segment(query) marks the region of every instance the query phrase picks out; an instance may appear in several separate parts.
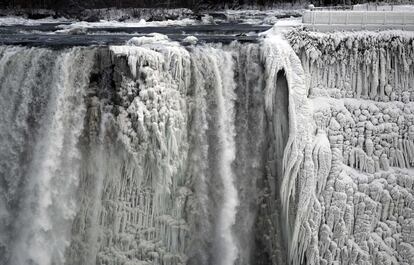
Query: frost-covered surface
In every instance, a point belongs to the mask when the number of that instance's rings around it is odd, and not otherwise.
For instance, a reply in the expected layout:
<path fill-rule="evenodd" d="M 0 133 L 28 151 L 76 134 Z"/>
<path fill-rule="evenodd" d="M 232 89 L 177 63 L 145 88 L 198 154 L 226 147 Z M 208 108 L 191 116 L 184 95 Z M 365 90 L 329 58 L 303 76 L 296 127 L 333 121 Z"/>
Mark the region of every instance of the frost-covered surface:
<path fill-rule="evenodd" d="M 277 169 L 277 174 L 273 175 L 273 181 L 275 200 L 280 201 L 278 206 L 272 209 L 272 215 L 278 214 L 279 218 L 270 218 L 273 228 L 278 234 L 270 234 L 268 239 L 272 254 L 272 264 L 289 264 L 290 256 L 298 252 L 295 248 L 298 238 L 297 232 L 307 212 L 298 210 L 296 218 L 292 218 L 292 212 L 295 208 L 306 209 L 310 206 L 310 198 L 301 195 L 306 194 L 306 190 L 301 191 L 298 202 L 294 203 L 295 193 L 298 177 L 308 182 L 303 187 L 312 189 L 314 180 L 308 172 L 298 172 L 302 163 L 308 163 L 307 158 L 303 156 L 303 150 L 308 150 L 311 139 L 311 106 L 307 99 L 306 77 L 300 61 L 288 43 L 277 30 L 277 26 L 266 33 L 263 43 L 262 57 L 264 58 L 266 83 L 265 94 L 265 104 L 266 112 L 272 122 L 269 130 L 274 131 L 275 137 L 271 143 L 284 150 L 282 164 L 282 170 Z M 280 110 L 275 94 L 282 88 L 277 87 L 278 71 L 285 71 L 288 90 L 289 135 L 285 146 L 278 141 L 278 125 L 282 122 L 277 114 Z M 288 253 L 284 253 L 287 249 Z"/>
<path fill-rule="evenodd" d="M 11 26 L 15 25 L 36 26 L 52 23 L 63 23 L 57 28 L 61 28 L 61 32 L 82 28 L 100 28 L 133 27 L 157 27 L 178 26 L 199 25 L 223 23 L 236 23 L 256 25 L 265 25 L 270 26 L 276 23 L 281 24 L 296 25 L 300 23 L 302 14 L 305 9 L 270 9 L 262 10 L 250 9 L 215 11 L 206 11 L 196 15 L 190 9 L 151 9 L 147 8 L 137 9 L 131 8 L 129 9 L 87 9 L 83 11 L 75 17 L 70 15 L 65 16 L 54 14 L 49 16 L 45 15 L 42 18 L 34 19 L 25 15 L 30 11 L 12 12 L 5 12 L 0 18 L 0 26 Z"/>
<path fill-rule="evenodd" d="M 414 33 L 401 31 L 366 32 L 341 32 L 329 34 L 296 30 L 290 32 L 287 36 L 293 48 L 300 57 L 309 77 L 309 84 L 312 94 L 335 97 L 351 97 L 385 102 L 397 100 L 402 101 L 403 97 L 410 96 L 414 77 Z"/>
<path fill-rule="evenodd" d="M 143 19 L 136 21 L 132 21 L 130 20 L 126 22 L 110 21 L 102 20 L 98 22 L 87 22 L 83 21 L 79 22 L 74 22 L 68 25 L 61 25 L 59 26 L 62 30 L 58 32 L 63 32 L 81 28 L 106 28 L 129 27 L 155 27 L 176 26 L 180 26 L 195 25 L 200 24 L 200 21 L 194 20 L 196 19 L 184 18 L 186 19 L 176 20 L 154 21 L 148 22 Z"/>
<path fill-rule="evenodd" d="M 312 30 L 321 31 L 328 31 L 332 32 L 339 31 L 358 31 L 365 30 L 369 31 L 388 30 L 399 30 L 414 31 L 414 12 L 409 9 L 402 11 L 372 11 L 326 10 L 316 10 L 306 11 L 303 16 L 303 22 L 306 27 Z"/>
<path fill-rule="evenodd" d="M 305 159 L 299 171 L 297 193 L 298 209 L 295 215 L 299 226 L 295 227 L 289 253 L 292 264 L 391 264 L 413 264 L 413 225 L 414 221 L 413 188 L 414 175 L 412 169 L 414 148 L 412 91 L 414 70 L 413 65 L 413 33 L 397 31 L 374 33 L 339 33 L 325 34 L 296 30 L 285 35 L 302 61 L 303 67 L 308 76 L 309 96 L 313 103 L 314 139 L 310 149 L 304 152 Z M 302 208 L 301 201 L 307 201 L 307 208 Z"/>
<path fill-rule="evenodd" d="M 142 20 L 140 19 L 155 21 L 174 20 L 194 17 L 194 13 L 190 9 L 184 8 L 173 8 L 169 9 L 165 8 L 112 8 L 90 9 L 74 9 L 73 6 L 69 7 L 65 6 L 57 11 L 49 9 L 18 8 L 12 9 L 0 9 L 0 16 L 5 17 L 9 16 L 27 18 L 34 20 L 41 20 L 48 17 L 64 17 L 70 20 L 89 21 L 97 21 L 102 20 L 111 21 L 115 21 Z"/>
<path fill-rule="evenodd" d="M 215 14 L 223 14 L 226 18 L 226 20 L 230 22 L 234 22 L 252 24 L 259 24 L 272 25 L 280 20 L 299 18 L 301 17 L 305 10 L 306 9 L 284 9 L 277 8 L 273 9 L 266 9 L 262 10 L 256 9 L 248 9 L 230 10 L 220 11 Z"/>
<path fill-rule="evenodd" d="M 400 3 L 393 4 L 391 5 L 388 3 L 375 3 L 357 4 L 352 6 L 352 10 L 359 11 L 406 11 L 411 10 L 409 11 L 414 11 L 414 5 L 410 4 L 404 4 L 404 2 L 407 3 L 411 3 L 408 1 L 400 1 Z"/>
<path fill-rule="evenodd" d="M 91 162 L 87 167 L 94 166 L 84 175 L 85 181 L 93 176 L 98 188 L 91 187 L 91 194 L 83 194 L 87 200 L 81 206 L 82 211 L 78 214 L 74 229 L 74 239 L 68 255 L 68 264 L 116 264 L 130 262 L 141 264 L 185 264 L 184 248 L 189 231 L 184 215 L 187 197 L 192 192 L 184 184 L 186 180 L 187 135 L 186 128 L 187 119 L 186 94 L 189 83 L 189 75 L 183 70 L 190 66 L 190 59 L 187 51 L 174 43 L 164 43 L 162 45 L 148 46 L 144 43 L 139 46 L 111 46 L 111 53 L 118 68 L 114 72 L 116 102 L 108 102 L 106 106 L 101 106 L 104 113 L 96 118 L 101 119 L 100 124 L 96 124 L 100 130 L 97 141 L 101 141 L 89 158 Z M 92 205 L 94 213 L 87 212 Z M 89 218 L 97 223 L 88 224 Z M 122 68 L 125 62 L 130 68 Z M 154 37 L 153 43 L 160 38 Z M 114 111 L 105 113 L 107 109 Z M 150 41 L 145 42 L 150 45 Z"/>
<path fill-rule="evenodd" d="M 309 124 L 310 114 L 303 73 L 299 60 L 287 43 L 279 36 L 264 39 L 261 44 L 206 45 L 183 47 L 159 33 L 151 36 L 131 39 L 127 45 L 110 47 L 110 60 L 102 64 L 109 66 L 110 77 L 115 81 L 112 88 L 99 96 L 101 88 L 97 87 L 88 109 L 88 139 L 85 144 L 90 151 L 84 157 L 84 171 L 81 176 L 80 209 L 73 225 L 71 245 L 67 252 L 67 264 L 195 264 L 250 265 L 254 259 L 263 264 L 286 264 L 286 251 L 283 228 L 282 207 L 277 188 L 282 182 L 283 148 L 288 141 L 290 160 L 300 157 L 305 144 L 297 139 L 310 137 L 305 125 Z M 286 72 L 287 81 L 292 89 L 280 95 L 275 86 L 281 69 Z M 289 127 L 293 135 L 302 136 L 288 138 Z M 294 175 L 296 169 L 287 163 Z"/>
<path fill-rule="evenodd" d="M 184 8 L 166 9 L 168 8 L 105 8 L 101 9 L 87 9 L 82 11 L 81 14 L 78 14 L 80 20 L 88 20 L 93 19 L 111 21 L 117 21 L 140 20 L 142 19 L 147 21 L 150 20 L 154 21 L 177 20 L 194 17 L 194 13 L 190 9 Z"/>
<path fill-rule="evenodd" d="M 263 34 L 258 43 L 198 44 L 196 37 L 188 37 L 185 46 L 157 33 L 131 39 L 123 46 L 74 48 L 55 51 L 43 48 L 0 47 L 0 107 L 3 113 L 0 117 L 0 263 L 8 265 L 32 264 L 159 265 L 346 264 L 414 264 L 414 206 L 413 193 L 414 173 L 413 34 L 400 31 L 326 34 L 295 30 L 287 32 L 276 26 Z"/>
<path fill-rule="evenodd" d="M 148 37 L 130 39 L 128 45 L 111 47 L 110 52 L 114 66 L 115 100 L 95 102 L 91 108 L 100 110 L 90 117 L 92 127 L 100 128 L 99 134 L 90 138 L 93 148 L 85 165 L 87 170 L 83 175 L 81 209 L 74 223 L 72 244 L 67 253 L 67 264 L 118 264 L 133 262 L 139 264 L 219 264 L 228 265 L 233 264 L 240 254 L 233 230 L 236 220 L 238 197 L 232 164 L 236 157 L 234 123 L 236 114 L 234 110 L 235 88 L 233 51 L 211 46 L 194 47 L 191 52 L 161 34 L 154 34 Z M 89 180 L 96 183 L 90 186 L 85 183 Z"/>
<path fill-rule="evenodd" d="M 42 24 L 57 23 L 66 22 L 69 21 L 65 18 L 55 18 L 57 19 L 50 17 L 51 18 L 35 19 L 30 19 L 18 16 L 9 16 L 5 17 L 0 17 L 0 26 L 24 25 L 27 26 L 37 26 Z"/>

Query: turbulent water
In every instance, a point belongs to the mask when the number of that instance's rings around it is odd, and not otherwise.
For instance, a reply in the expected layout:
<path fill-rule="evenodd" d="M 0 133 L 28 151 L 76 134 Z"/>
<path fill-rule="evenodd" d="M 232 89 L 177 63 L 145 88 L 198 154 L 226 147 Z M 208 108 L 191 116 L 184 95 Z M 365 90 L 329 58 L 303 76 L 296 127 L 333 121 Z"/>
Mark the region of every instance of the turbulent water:
<path fill-rule="evenodd" d="M 75 191 L 78 185 L 81 154 L 77 147 L 78 139 L 82 132 L 85 115 L 84 97 L 88 83 L 92 57 L 89 52 L 77 49 L 58 53 L 43 49 L 29 49 L 17 47 L 4 47 L 0 49 L 1 57 L 1 127 L 1 242 L 1 264 L 63 264 L 65 250 L 69 243 L 71 222 L 76 213 Z"/>
<path fill-rule="evenodd" d="M 410 168 L 413 164 L 414 148 L 410 96 L 414 56 L 411 37 L 397 39 L 396 43 L 382 45 L 380 38 L 396 38 L 391 35 L 375 37 L 320 35 L 327 42 L 316 43 L 311 33 L 292 31 L 284 37 L 270 33 L 256 43 L 206 44 L 183 46 L 160 34 L 133 39 L 123 46 L 53 49 L 6 46 L 0 48 L 0 264 L 9 265 L 170 265 L 369 264 L 412 264 L 414 247 L 413 182 Z M 357 45 L 365 45 L 374 38 L 379 51 L 362 52 Z M 331 48 L 341 55 L 333 58 Z"/>

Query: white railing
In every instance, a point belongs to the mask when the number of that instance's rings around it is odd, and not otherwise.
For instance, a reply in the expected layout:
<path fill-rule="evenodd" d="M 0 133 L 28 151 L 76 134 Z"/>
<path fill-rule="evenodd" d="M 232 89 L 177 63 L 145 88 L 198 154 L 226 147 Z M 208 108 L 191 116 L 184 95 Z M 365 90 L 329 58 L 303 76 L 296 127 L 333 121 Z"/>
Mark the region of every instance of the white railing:
<path fill-rule="evenodd" d="M 336 29 L 353 30 L 365 30 L 388 29 L 400 29 L 414 31 L 414 12 L 406 11 L 338 11 L 319 11 L 315 10 L 313 11 L 306 11 L 303 16 L 302 21 L 305 26 L 315 30 L 323 31 Z"/>

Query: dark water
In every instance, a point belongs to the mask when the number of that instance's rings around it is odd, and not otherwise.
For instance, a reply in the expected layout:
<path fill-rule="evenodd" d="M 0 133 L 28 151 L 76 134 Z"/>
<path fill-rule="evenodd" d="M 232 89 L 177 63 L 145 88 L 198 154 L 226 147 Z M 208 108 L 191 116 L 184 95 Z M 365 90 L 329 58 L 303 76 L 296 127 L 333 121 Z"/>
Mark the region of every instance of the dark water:
<path fill-rule="evenodd" d="M 58 27 L 66 23 L 58 23 L 54 24 L 45 24 L 33 26 L 22 25 L 4 26 L 0 27 L 0 44 L 5 45 L 16 45 L 39 46 L 57 47 L 74 46 L 103 45 L 113 45 L 122 44 L 133 37 L 146 35 L 154 32 L 167 35 L 172 40 L 180 41 L 188 36 L 196 36 L 199 41 L 210 43 L 214 42 L 229 43 L 235 40 L 242 42 L 255 42 L 259 33 L 269 29 L 271 26 L 230 23 L 223 23 L 215 25 L 200 25 L 178 26 L 152 27 L 103 27 L 82 29 L 82 32 L 77 34 L 61 33 L 55 32 L 62 29 Z"/>

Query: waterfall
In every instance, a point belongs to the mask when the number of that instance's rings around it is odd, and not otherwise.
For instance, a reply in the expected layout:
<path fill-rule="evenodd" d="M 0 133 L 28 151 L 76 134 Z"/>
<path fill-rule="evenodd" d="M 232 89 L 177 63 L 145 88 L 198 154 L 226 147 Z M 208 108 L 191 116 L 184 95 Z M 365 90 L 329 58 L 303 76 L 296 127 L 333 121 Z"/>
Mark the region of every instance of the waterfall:
<path fill-rule="evenodd" d="M 77 48 L 57 50 L 39 48 L 2 47 L 0 51 L 1 107 L 7 115 L 1 117 L 1 145 L 6 152 L 2 153 L 0 207 L 6 209 L 0 216 L 0 244 L 0 259 L 6 265 L 72 265 L 115 264 L 216 265 L 284 264 L 282 251 L 286 249 L 277 221 L 282 210 L 276 191 L 281 184 L 282 155 L 287 135 L 287 89 L 275 92 L 277 69 L 271 68 L 275 62 L 263 56 L 264 52 L 277 53 L 272 43 L 239 44 L 204 44 L 185 47 L 158 33 L 146 37 L 133 39 L 123 46 Z M 270 108 L 278 111 L 276 117 L 269 113 Z"/>
<path fill-rule="evenodd" d="M 414 71 L 413 35 L 397 31 L 365 33 L 316 33 L 299 28 L 281 32 L 275 26 L 253 43 L 204 43 L 191 36 L 181 43 L 158 33 L 135 38 L 120 46 L 62 47 L 58 45 L 54 49 L 43 47 L 0 46 L 0 265 L 268 265 L 297 264 L 414 264 L 414 174 L 414 94 L 412 90 Z"/>
<path fill-rule="evenodd" d="M 208 60 L 212 68 L 212 73 L 215 77 L 214 89 L 215 101 L 217 105 L 216 115 L 218 148 L 217 152 L 218 170 L 218 174 L 223 186 L 223 197 L 220 210 L 217 221 L 217 225 L 214 243 L 215 247 L 215 255 L 214 264 L 223 265 L 233 265 L 237 257 L 237 248 L 232 229 L 235 221 L 238 203 L 238 196 L 234 181 L 234 175 L 232 165 L 235 158 L 235 147 L 234 136 L 235 132 L 234 125 L 234 105 L 235 95 L 234 91 L 235 87 L 234 79 L 232 74 L 234 70 L 231 55 L 229 52 L 223 54 L 214 50 L 211 49 L 207 50 L 203 50 L 204 53 L 211 54 Z"/>
<path fill-rule="evenodd" d="M 8 236 L 7 241 L 2 243 L 7 249 L 1 259 L 11 265 L 33 264 L 38 265 L 64 264 L 64 252 L 69 243 L 71 223 L 76 212 L 75 193 L 78 182 L 80 153 L 77 147 L 78 140 L 82 132 L 85 113 L 84 97 L 88 83 L 93 53 L 77 48 L 58 53 L 42 49 L 11 48 L 2 49 L 2 66 L 9 65 L 9 71 L 3 69 L 1 90 L 2 96 L 1 108 L 6 113 L 1 121 L 2 133 L 1 144 L 7 152 L 2 154 L 1 180 L 9 184 L 2 187 L 3 204 L 6 209 L 3 215 L 9 215 L 2 223 L 3 236 Z M 19 144 L 19 141 L 28 141 L 28 146 Z M 21 164 L 22 168 L 17 168 L 15 164 Z"/>

